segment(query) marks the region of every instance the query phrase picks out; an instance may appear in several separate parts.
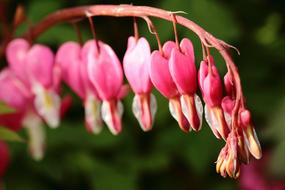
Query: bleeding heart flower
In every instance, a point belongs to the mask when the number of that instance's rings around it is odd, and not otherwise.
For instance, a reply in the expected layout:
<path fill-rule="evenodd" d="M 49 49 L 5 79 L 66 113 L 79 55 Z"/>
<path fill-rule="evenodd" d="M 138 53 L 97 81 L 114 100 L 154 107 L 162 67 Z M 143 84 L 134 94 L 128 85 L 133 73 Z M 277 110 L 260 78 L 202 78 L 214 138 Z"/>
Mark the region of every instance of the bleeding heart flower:
<path fill-rule="evenodd" d="M 87 67 L 88 77 L 98 93 L 100 99 L 103 101 L 101 111 L 102 117 L 104 121 L 107 125 L 112 133 L 116 135 L 121 132 L 122 128 L 121 119 L 123 111 L 123 106 L 120 99 L 127 94 L 128 90 L 127 86 L 123 86 L 123 72 L 122 67 L 119 60 L 114 52 L 110 46 L 100 41 L 91 40 L 86 42 L 84 46 L 85 52 L 85 58 L 87 62 Z"/>
<path fill-rule="evenodd" d="M 49 126 L 54 128 L 59 125 L 60 111 L 60 98 L 57 92 L 58 88 L 58 78 L 59 78 L 57 69 L 54 66 L 54 56 L 52 52 L 48 47 L 41 45 L 35 44 L 37 45 L 30 46 L 26 40 L 22 39 L 15 39 L 9 43 L 6 50 L 6 54 L 9 65 L 9 67 L 21 81 L 35 97 L 33 99 L 35 108 L 40 116 L 47 122 Z"/>
<path fill-rule="evenodd" d="M 222 86 L 218 71 L 215 65 L 213 58 L 211 56 L 201 62 L 200 67 L 198 74 L 198 79 L 201 92 L 202 92 L 203 98 L 206 104 L 205 107 L 205 117 L 207 122 L 211 128 L 214 134 L 217 138 L 221 137 L 226 140 L 227 137 L 229 133 L 229 128 L 225 120 L 224 113 L 221 106 L 222 96 Z"/>
<path fill-rule="evenodd" d="M 176 85 L 179 92 L 182 96 L 181 97 L 182 109 L 185 116 L 188 120 L 192 128 L 196 131 L 200 130 L 202 125 L 202 114 L 203 110 L 201 101 L 199 97 L 195 94 L 197 89 L 196 79 L 197 73 L 195 64 L 195 60 L 194 51 L 192 43 L 189 39 L 184 38 L 181 42 L 179 47 L 174 47 L 171 51 L 169 62 L 169 69 L 173 80 Z"/>
<path fill-rule="evenodd" d="M 154 51 L 151 55 L 151 62 L 149 65 L 149 72 L 151 80 L 153 84 L 162 95 L 169 99 L 169 107 L 171 115 L 177 120 L 180 128 L 185 132 L 189 132 L 191 128 L 190 127 L 188 122 L 186 118 L 183 114 L 182 107 L 180 100 L 180 95 L 178 90 L 174 82 L 170 73 L 169 66 L 171 52 L 176 46 L 175 42 L 169 41 L 163 45 L 163 55 L 162 53 L 158 51 Z"/>
<path fill-rule="evenodd" d="M 97 94 L 96 90 L 91 83 L 87 75 L 87 62 L 85 61 L 86 53 L 86 48 L 82 47 L 78 43 L 74 42 L 67 42 L 62 45 L 57 52 L 56 58 L 56 62 L 59 66 L 61 70 L 61 77 L 71 88 L 84 102 L 85 114 L 85 126 L 88 131 L 97 134 L 102 130 L 102 121 L 100 111 L 101 102 Z"/>
<path fill-rule="evenodd" d="M 150 63 L 150 54 L 151 56 L 150 47 L 148 41 L 144 38 L 140 38 L 137 40 L 133 37 L 129 37 L 127 50 L 124 57 L 123 61 L 124 71 L 127 78 L 129 82 L 131 87 L 136 94 L 133 100 L 133 112 L 140 124 L 141 128 L 145 131 L 151 130 L 154 117 L 157 107 L 156 100 L 153 94 L 151 94 L 152 86 L 148 70 L 148 66 Z"/>
<path fill-rule="evenodd" d="M 251 114 L 249 110 L 245 109 L 244 109 L 239 112 L 240 119 L 240 123 L 242 128 L 245 141 L 248 148 L 250 152 L 256 159 L 260 159 L 262 157 L 262 153 L 260 144 L 255 130 L 252 123 Z"/>

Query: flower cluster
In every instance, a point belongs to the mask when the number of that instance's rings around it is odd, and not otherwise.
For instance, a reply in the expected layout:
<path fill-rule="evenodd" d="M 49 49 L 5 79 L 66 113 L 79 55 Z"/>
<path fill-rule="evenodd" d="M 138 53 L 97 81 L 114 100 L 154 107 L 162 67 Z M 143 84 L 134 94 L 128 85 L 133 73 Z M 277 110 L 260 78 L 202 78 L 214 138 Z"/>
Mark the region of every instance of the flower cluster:
<path fill-rule="evenodd" d="M 6 55 L 9 66 L 0 72 L 0 100 L 17 110 L 15 117 L 18 116 L 18 125 L 27 127 L 31 137 L 30 142 L 30 150 L 35 159 L 41 159 L 43 155 L 44 135 L 41 125 L 44 120 L 52 129 L 59 125 L 61 112 L 65 107 L 65 101 L 61 101 L 59 94 L 61 81 L 67 84 L 82 100 L 85 111 L 85 126 L 88 131 L 96 134 L 100 132 L 103 126 L 103 121 L 107 126 L 113 135 L 118 135 L 122 130 L 123 105 L 120 100 L 128 94 L 130 87 L 135 94 L 133 100 L 132 111 L 143 131 L 148 131 L 152 129 L 157 107 L 156 99 L 152 92 L 153 86 L 168 100 L 170 113 L 177 122 L 182 131 L 187 133 L 192 130 L 199 131 L 202 126 L 203 104 L 196 92 L 199 86 L 205 105 L 205 119 L 216 137 L 225 140 L 226 144 L 218 157 L 216 169 L 223 176 L 238 177 L 240 172 L 240 164 L 249 162 L 251 155 L 257 159 L 261 158 L 261 149 L 252 123 L 251 114 L 244 104 L 244 97 L 237 96 L 239 90 L 236 85 L 236 79 L 232 70 L 228 71 L 224 78 L 224 84 L 226 95 L 223 94 L 223 84 L 213 58 L 208 52 L 201 61 L 199 71 L 196 67 L 193 43 L 187 38 L 182 39 L 180 43 L 168 40 L 159 50 L 151 51 L 148 41 L 144 38 L 131 36 L 128 40 L 127 48 L 122 64 L 111 47 L 105 43 L 92 38 L 83 45 L 76 42 L 67 42 L 61 45 L 55 55 L 47 46 L 37 44 L 32 46 L 24 39 L 15 39 L 8 44 Z M 124 74 L 130 85 L 123 84 Z M 0 122 L 4 120 L 0 118 Z"/>

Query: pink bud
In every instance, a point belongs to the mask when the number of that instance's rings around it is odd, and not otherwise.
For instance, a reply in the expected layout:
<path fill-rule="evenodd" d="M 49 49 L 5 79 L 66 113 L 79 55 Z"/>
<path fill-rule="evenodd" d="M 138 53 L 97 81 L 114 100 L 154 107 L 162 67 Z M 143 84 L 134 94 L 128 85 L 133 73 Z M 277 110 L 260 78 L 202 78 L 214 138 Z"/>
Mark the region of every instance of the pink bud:
<path fill-rule="evenodd" d="M 172 49 L 176 46 L 174 42 L 169 41 L 164 44 L 163 49 L 165 55 L 163 55 L 158 51 L 154 51 L 151 56 L 151 62 L 149 66 L 149 71 L 151 80 L 154 85 L 160 93 L 164 96 L 168 98 L 170 98 L 174 97 L 178 95 L 178 92 L 175 84 L 170 74 L 169 67 L 169 60 L 170 54 Z"/>
<path fill-rule="evenodd" d="M 240 112 L 240 116 L 241 124 L 245 127 L 249 125 L 251 125 L 251 115 L 250 111 L 245 109 L 246 110 L 244 110 Z"/>
<path fill-rule="evenodd" d="M 191 41 L 185 38 L 180 42 L 180 46 L 181 52 L 177 47 L 172 49 L 171 54 L 169 61 L 169 67 L 170 73 L 174 82 L 176 85 L 180 94 L 186 94 L 193 95 L 196 91 L 196 70 L 193 46 Z"/>
<path fill-rule="evenodd" d="M 5 69 L 1 71 L 0 76 L 0 84 L 1 88 L 0 93 L 0 101 L 2 101 L 12 107 L 23 111 L 27 109 L 31 103 L 32 97 L 32 93 L 28 90 L 27 86 L 22 83 L 14 74 L 10 69 Z"/>
<path fill-rule="evenodd" d="M 95 87 L 99 95 L 102 100 L 106 100 L 117 99 L 119 93 L 122 87 L 123 79 L 123 73 L 122 68 L 120 62 L 115 53 L 110 46 L 102 42 L 98 41 L 99 47 L 99 51 L 94 40 L 90 40 L 83 46 L 87 46 L 86 50 L 87 52 L 86 56 L 87 62 L 87 67 L 88 75 L 92 83 Z"/>
<path fill-rule="evenodd" d="M 219 106 L 221 102 L 222 96 L 222 88 L 221 81 L 218 75 L 213 73 L 209 73 L 205 79 L 203 85 L 203 90 L 204 100 L 207 105 L 211 107 Z"/>
<path fill-rule="evenodd" d="M 142 129 L 145 131 L 149 131 L 152 127 L 153 120 L 156 110 L 156 102 L 155 98 L 151 93 L 152 85 L 149 74 L 148 67 L 150 64 L 150 48 L 149 44 L 145 38 L 141 38 L 137 40 L 133 37 L 129 37 L 127 50 L 124 57 L 124 68 L 125 74 L 133 90 L 136 94 L 134 98 L 132 108 L 133 106 L 133 112 L 135 116 L 138 120 Z"/>
<path fill-rule="evenodd" d="M 60 66 L 61 72 L 61 76 L 64 81 L 65 82 L 71 87 L 73 91 L 83 99 L 84 99 L 86 95 L 81 76 L 80 69 L 81 65 L 83 64 L 80 56 L 81 50 L 81 48 L 79 44 L 75 42 L 67 42 L 60 46 L 60 47 L 57 52 L 56 57 L 56 63 Z"/>
<path fill-rule="evenodd" d="M 198 73 L 198 82 L 202 95 L 203 96 L 204 96 L 203 93 L 203 89 L 204 91 L 203 86 L 204 88 L 203 84 L 205 79 L 208 74 L 208 66 L 207 61 L 203 61 L 205 60 L 201 61 L 200 66 Z"/>
<path fill-rule="evenodd" d="M 150 80 L 148 69 L 148 65 L 150 64 L 150 47 L 148 42 L 145 38 L 141 38 L 137 40 L 133 37 L 129 37 L 127 50 L 125 54 L 123 62 L 124 66 L 124 70 L 126 77 L 128 80 L 132 88 L 136 94 L 146 93 L 150 92 L 152 88 L 152 84 Z"/>
<path fill-rule="evenodd" d="M 97 45 L 94 40 L 90 40 L 84 44 L 82 55 L 86 55 L 83 57 L 83 61 L 87 63 L 87 73 L 92 85 L 94 86 L 100 98 L 103 102 L 101 110 L 102 118 L 109 128 L 112 133 L 116 135 L 121 132 L 122 128 L 121 119 L 123 111 L 123 107 L 119 100 L 123 96 L 125 96 L 128 90 L 123 84 L 123 73 L 121 65 L 118 58 L 114 52 L 111 47 L 104 43 L 99 41 Z"/>
<path fill-rule="evenodd" d="M 30 80 L 32 85 L 33 85 L 34 82 L 39 83 L 45 87 L 45 88 L 49 88 L 53 86 L 53 77 L 54 61 L 54 57 L 53 53 L 49 47 L 41 45 L 34 45 L 28 52 L 26 56 L 25 61 L 26 72 Z"/>
<path fill-rule="evenodd" d="M 221 105 L 223 109 L 223 111 L 230 115 L 231 115 L 233 109 L 235 104 L 235 101 L 233 100 L 228 96 L 227 96 L 223 98 L 222 101 Z"/>
<path fill-rule="evenodd" d="M 235 95 L 235 92 L 234 85 L 231 73 L 228 71 L 224 77 L 224 82 L 225 88 L 227 95 L 231 96 L 231 97 Z"/>
<path fill-rule="evenodd" d="M 14 39 L 8 44 L 6 50 L 6 54 L 7 60 L 11 69 L 15 74 L 18 77 L 23 81 L 27 83 L 29 83 L 28 80 L 28 76 L 26 72 L 26 66 L 25 59 L 26 61 L 26 56 L 30 48 L 30 44 L 24 39 Z"/>

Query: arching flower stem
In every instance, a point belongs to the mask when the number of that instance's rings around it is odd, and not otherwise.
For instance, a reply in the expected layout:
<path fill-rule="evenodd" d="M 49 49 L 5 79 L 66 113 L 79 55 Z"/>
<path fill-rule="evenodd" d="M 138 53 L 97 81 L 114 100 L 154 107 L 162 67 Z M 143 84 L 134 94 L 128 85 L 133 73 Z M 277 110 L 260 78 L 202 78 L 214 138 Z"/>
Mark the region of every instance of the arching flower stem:
<path fill-rule="evenodd" d="M 121 5 L 90 5 L 64 9 L 54 12 L 47 16 L 41 21 L 30 29 L 25 35 L 27 37 L 35 38 L 48 29 L 53 26 L 59 23 L 75 19 L 87 17 L 86 12 L 88 12 L 90 16 L 103 16 L 126 17 L 140 17 L 142 18 L 155 17 L 170 21 L 173 21 L 173 13 L 170 11 L 162 10 L 162 9 L 145 6 Z M 237 120 L 237 115 L 240 103 L 242 103 L 243 96 L 240 79 L 237 68 L 232 59 L 227 49 L 233 47 L 222 41 L 216 38 L 201 27 L 192 21 L 184 17 L 176 15 L 176 23 L 182 25 L 191 30 L 199 37 L 202 42 L 206 47 L 213 47 L 217 49 L 220 53 L 233 77 L 234 85 L 236 89 L 236 99 L 234 108 L 232 114 L 233 118 L 232 122 Z"/>

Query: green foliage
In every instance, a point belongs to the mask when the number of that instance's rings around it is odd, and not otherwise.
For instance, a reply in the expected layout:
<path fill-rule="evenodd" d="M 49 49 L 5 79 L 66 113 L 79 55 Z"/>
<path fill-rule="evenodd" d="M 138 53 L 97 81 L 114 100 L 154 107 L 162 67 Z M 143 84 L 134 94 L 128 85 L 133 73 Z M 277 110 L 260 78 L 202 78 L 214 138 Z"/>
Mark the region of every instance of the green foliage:
<path fill-rule="evenodd" d="M 0 114 L 6 114 L 13 113 L 15 110 L 3 102 L 0 101 Z"/>
<path fill-rule="evenodd" d="M 24 142 L 24 139 L 17 133 L 4 127 L 0 126 L 0 140 L 15 142 Z"/>

